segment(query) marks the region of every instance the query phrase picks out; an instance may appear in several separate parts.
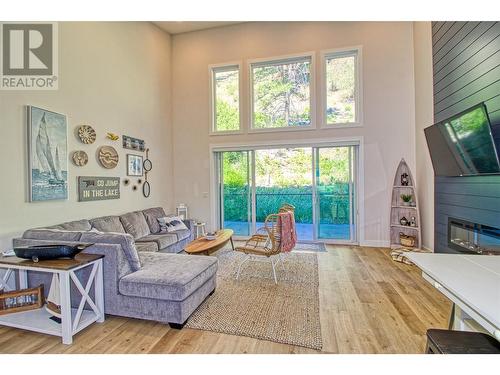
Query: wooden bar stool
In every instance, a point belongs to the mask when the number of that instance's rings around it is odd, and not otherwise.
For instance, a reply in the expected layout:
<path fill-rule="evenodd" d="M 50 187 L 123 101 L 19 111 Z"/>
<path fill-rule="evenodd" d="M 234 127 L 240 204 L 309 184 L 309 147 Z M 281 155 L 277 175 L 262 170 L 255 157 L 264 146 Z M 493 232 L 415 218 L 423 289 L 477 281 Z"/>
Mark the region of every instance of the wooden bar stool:
<path fill-rule="evenodd" d="M 500 354 L 500 342 L 490 335 L 478 332 L 456 331 L 452 330 L 430 329 L 427 332 L 427 341 L 426 354 Z"/>

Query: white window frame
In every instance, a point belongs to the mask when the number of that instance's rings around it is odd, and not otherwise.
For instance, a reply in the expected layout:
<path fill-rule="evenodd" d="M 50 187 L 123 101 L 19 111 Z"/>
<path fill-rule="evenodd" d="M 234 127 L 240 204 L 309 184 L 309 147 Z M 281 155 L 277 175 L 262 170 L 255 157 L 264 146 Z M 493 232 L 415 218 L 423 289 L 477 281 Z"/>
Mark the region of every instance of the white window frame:
<path fill-rule="evenodd" d="M 209 104 L 210 112 L 209 131 L 209 135 L 222 135 L 243 134 L 244 132 L 242 125 L 243 112 L 242 109 L 243 92 L 242 71 L 242 65 L 241 61 L 235 61 L 226 63 L 209 65 L 208 67 L 209 75 Z M 216 130 L 216 110 L 215 106 L 216 96 L 216 86 L 214 83 L 215 73 L 224 71 L 235 70 L 236 67 L 238 71 L 238 91 L 239 99 L 238 97 L 239 113 L 239 130 Z"/>
<path fill-rule="evenodd" d="M 262 133 L 273 132 L 314 130 L 316 127 L 316 68 L 315 51 L 311 52 L 306 52 L 302 53 L 263 58 L 247 60 L 247 64 L 249 88 L 248 106 L 249 110 L 249 114 L 248 125 L 249 123 L 248 133 Z M 253 67 L 256 66 L 277 65 L 302 59 L 310 59 L 310 125 L 304 126 L 289 126 L 270 128 L 254 128 L 254 112 Z"/>
<path fill-rule="evenodd" d="M 362 65 L 362 46 L 354 46 L 352 47 L 324 50 L 320 51 L 321 57 L 321 85 L 320 83 L 321 90 L 320 94 L 321 100 L 321 128 L 335 129 L 340 128 L 363 127 L 363 116 Z M 327 109 L 327 98 L 326 65 L 327 59 L 338 57 L 351 56 L 356 53 L 355 74 L 355 91 L 354 95 L 355 99 L 355 122 L 329 123 L 328 124 L 326 111 Z"/>

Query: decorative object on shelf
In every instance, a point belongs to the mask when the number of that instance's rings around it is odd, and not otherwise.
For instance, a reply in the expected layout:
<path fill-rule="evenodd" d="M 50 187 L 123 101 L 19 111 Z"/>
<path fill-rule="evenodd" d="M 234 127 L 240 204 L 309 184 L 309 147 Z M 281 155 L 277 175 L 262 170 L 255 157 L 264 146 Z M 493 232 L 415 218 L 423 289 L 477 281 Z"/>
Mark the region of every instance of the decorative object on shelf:
<path fill-rule="evenodd" d="M 400 243 L 402 246 L 411 247 L 415 247 L 416 241 L 416 236 L 410 235 L 406 235 L 405 233 L 401 232 L 399 232 L 399 235 Z"/>
<path fill-rule="evenodd" d="M 139 139 L 124 135 L 122 137 L 122 144 L 123 148 L 135 150 L 140 151 L 144 151 L 145 149 L 145 144 L 144 140 Z"/>
<path fill-rule="evenodd" d="M 400 196 L 403 202 L 403 205 L 408 206 L 410 206 L 412 201 L 413 196 L 410 194 L 401 194 Z"/>
<path fill-rule="evenodd" d="M 403 216 L 400 220 L 400 224 L 404 226 L 408 225 L 408 219 L 407 221 L 406 217 Z"/>
<path fill-rule="evenodd" d="M 48 295 L 46 301 L 45 309 L 50 314 L 59 319 L 61 319 L 61 307 L 60 290 L 59 286 L 60 284 L 59 277 L 57 273 L 53 273 Z"/>
<path fill-rule="evenodd" d="M 129 154 L 127 154 L 127 175 L 130 176 L 143 176 L 143 157 L 139 155 Z"/>
<path fill-rule="evenodd" d="M 31 201 L 64 200 L 68 198 L 68 178 L 67 127 L 67 119 L 65 115 L 53 112 L 32 106 L 28 106 L 28 140 L 29 186 L 30 190 L 29 199 Z"/>
<path fill-rule="evenodd" d="M 401 186 L 408 186 L 409 184 L 409 177 L 408 173 L 402 173 L 401 176 Z"/>
<path fill-rule="evenodd" d="M 125 178 L 123 181 L 123 182 L 125 186 L 129 185 L 130 181 L 128 178 Z"/>
<path fill-rule="evenodd" d="M 90 177 L 78 176 L 78 194 L 80 202 L 101 200 L 118 199 L 120 198 L 120 177 Z"/>
<path fill-rule="evenodd" d="M 152 169 L 152 163 L 150 159 L 149 158 L 149 149 L 150 148 L 146 149 L 146 157 L 143 163 L 143 167 L 144 171 L 145 181 L 143 185 L 143 196 L 147 198 L 150 196 L 151 189 L 147 177 L 148 179 L 148 174 Z"/>
<path fill-rule="evenodd" d="M 115 141 L 119 139 L 119 136 L 117 134 L 110 132 L 108 132 L 106 136 L 109 139 L 113 141 Z"/>
<path fill-rule="evenodd" d="M 72 159 L 73 161 L 76 166 L 84 166 L 87 164 L 88 160 L 88 156 L 86 152 L 82 150 L 77 151 L 73 152 Z"/>
<path fill-rule="evenodd" d="M 391 199 L 390 230 L 390 246 L 394 249 L 399 249 L 404 246 L 405 240 L 401 243 L 400 232 L 405 236 L 409 236 L 414 239 L 414 243 L 411 249 L 419 249 L 421 246 L 421 228 L 417 195 L 411 171 L 404 159 L 401 159 L 394 176 Z M 400 221 L 404 216 L 406 223 Z M 411 225 L 414 220 L 415 226 Z M 405 185 L 406 181 L 409 184 Z M 411 218 L 409 221 L 407 218 Z"/>
<path fill-rule="evenodd" d="M 118 163 L 119 159 L 118 153 L 117 152 L 115 148 L 111 146 L 101 146 L 98 151 L 98 158 L 102 166 L 107 169 L 112 169 L 116 167 Z"/>
<path fill-rule="evenodd" d="M 176 212 L 177 216 L 181 218 L 183 220 L 187 220 L 188 218 L 188 210 L 187 206 L 183 203 L 180 203 L 176 208 Z"/>
<path fill-rule="evenodd" d="M 42 307 L 44 303 L 44 287 L 43 284 L 35 288 L 24 289 L 0 293 L 0 315 L 3 315 L 25 311 L 38 309 Z"/>
<path fill-rule="evenodd" d="M 18 247 L 14 248 L 14 252 L 18 258 L 29 259 L 36 263 L 42 260 L 49 260 L 63 258 L 73 258 L 79 253 L 85 249 L 93 244 L 84 243 L 72 246 L 68 245 L 40 245 L 24 247 Z"/>
<path fill-rule="evenodd" d="M 94 129 L 89 125 L 81 125 L 78 129 L 78 135 L 81 141 L 85 144 L 91 144 L 95 142 L 96 138 L 96 133 Z"/>
<path fill-rule="evenodd" d="M 414 227 L 418 226 L 416 224 L 416 219 L 413 215 L 413 218 L 412 216 L 409 222 L 409 226 Z"/>

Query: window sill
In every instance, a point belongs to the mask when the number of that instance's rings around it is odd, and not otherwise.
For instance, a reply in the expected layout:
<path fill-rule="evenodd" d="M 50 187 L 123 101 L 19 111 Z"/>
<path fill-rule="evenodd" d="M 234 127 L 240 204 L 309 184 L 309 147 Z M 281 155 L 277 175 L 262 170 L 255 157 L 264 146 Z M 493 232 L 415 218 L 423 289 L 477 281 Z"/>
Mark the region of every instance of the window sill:
<path fill-rule="evenodd" d="M 321 129 L 330 129 L 349 128 L 360 128 L 364 126 L 362 123 L 358 122 L 353 122 L 355 123 L 343 123 L 329 124 L 325 124 L 321 125 Z"/>
<path fill-rule="evenodd" d="M 209 136 L 216 136 L 233 135 L 241 135 L 246 133 L 242 130 L 236 130 L 234 131 L 211 131 L 209 132 Z"/>

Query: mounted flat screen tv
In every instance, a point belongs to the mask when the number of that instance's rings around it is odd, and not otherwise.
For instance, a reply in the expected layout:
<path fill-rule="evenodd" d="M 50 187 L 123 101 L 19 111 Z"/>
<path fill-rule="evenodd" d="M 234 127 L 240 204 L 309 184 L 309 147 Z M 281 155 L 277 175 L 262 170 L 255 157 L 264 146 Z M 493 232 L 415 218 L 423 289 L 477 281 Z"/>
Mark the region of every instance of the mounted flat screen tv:
<path fill-rule="evenodd" d="M 425 134 L 436 176 L 458 176 L 492 174 L 500 174 L 499 154 L 492 135 L 491 125 L 485 105 L 481 103 L 459 114 L 425 129 Z"/>

